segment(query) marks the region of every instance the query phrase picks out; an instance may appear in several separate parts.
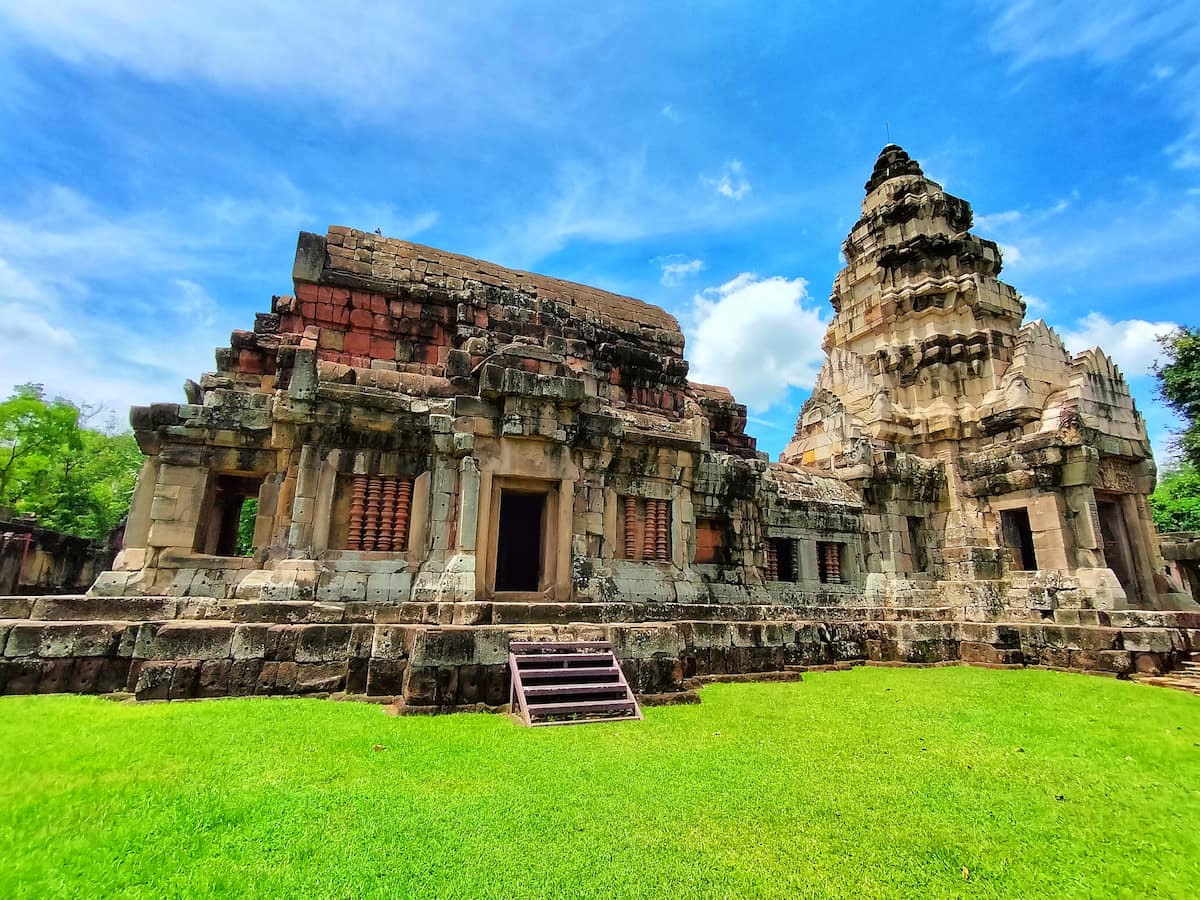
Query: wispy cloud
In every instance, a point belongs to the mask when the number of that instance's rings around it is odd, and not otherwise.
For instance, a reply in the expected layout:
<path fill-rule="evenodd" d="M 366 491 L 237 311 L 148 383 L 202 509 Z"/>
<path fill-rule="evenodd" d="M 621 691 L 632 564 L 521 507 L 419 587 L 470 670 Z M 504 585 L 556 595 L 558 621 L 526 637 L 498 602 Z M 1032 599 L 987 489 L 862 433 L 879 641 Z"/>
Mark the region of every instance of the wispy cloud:
<path fill-rule="evenodd" d="M 530 200 L 523 199 L 522 209 L 512 216 L 503 216 L 479 254 L 510 266 L 530 266 L 572 242 L 625 243 L 653 236 L 679 234 L 715 228 L 731 228 L 770 213 L 766 205 L 747 202 L 732 205 L 684 179 L 668 165 L 653 168 L 645 152 L 629 155 L 616 154 L 592 160 L 573 159 L 560 165 L 548 188 Z"/>
<path fill-rule="evenodd" d="M 740 160 L 734 159 L 726 163 L 722 172 L 718 177 L 704 177 L 702 182 L 722 196 L 732 200 L 739 201 L 752 191 L 752 187 L 745 174 L 744 165 Z"/>
<path fill-rule="evenodd" d="M 680 253 L 656 258 L 654 262 L 661 267 L 661 283 L 667 287 L 675 287 L 684 282 L 688 277 L 704 270 L 704 261 L 700 259 L 689 259 Z"/>
<path fill-rule="evenodd" d="M 1017 69 L 1026 69 L 1044 61 L 1079 56 L 1102 68 L 1131 64 L 1138 73 L 1151 72 L 1154 83 L 1146 89 L 1159 93 L 1163 107 L 1182 122 L 1183 134 L 1163 149 L 1177 168 L 1200 167 L 1200 28 L 1196 28 L 1196 10 L 1193 4 L 1159 0 L 1132 4 L 1118 0 L 1067 0 L 1050 4 L 1036 0 L 1016 0 L 1007 4 L 991 30 L 990 41 L 995 50 L 1010 55 Z"/>

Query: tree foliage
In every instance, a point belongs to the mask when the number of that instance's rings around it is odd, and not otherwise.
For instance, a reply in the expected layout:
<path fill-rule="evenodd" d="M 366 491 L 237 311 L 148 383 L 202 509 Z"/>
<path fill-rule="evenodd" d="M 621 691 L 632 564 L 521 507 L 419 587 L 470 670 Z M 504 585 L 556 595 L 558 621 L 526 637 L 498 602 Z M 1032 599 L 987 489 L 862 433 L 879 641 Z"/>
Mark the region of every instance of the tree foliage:
<path fill-rule="evenodd" d="M 1159 394 L 1166 404 L 1185 420 L 1185 427 L 1179 438 L 1178 445 L 1184 460 L 1195 470 L 1200 470 L 1200 327 L 1183 327 L 1159 338 L 1163 351 L 1163 362 L 1156 364 L 1154 369 L 1159 385 Z"/>
<path fill-rule="evenodd" d="M 19 385 L 8 399 L 0 403 L 0 504 L 20 512 L 33 514 L 41 526 L 94 539 L 104 537 L 127 514 L 142 456 L 132 435 L 117 433 L 111 421 L 103 432 L 86 426 L 99 410 L 79 407 L 61 398 L 46 399 L 41 385 Z"/>
<path fill-rule="evenodd" d="M 1149 499 L 1151 510 L 1155 525 L 1160 532 L 1191 531 L 1200 531 L 1200 473 L 1192 466 L 1185 464 L 1178 468 L 1165 472 L 1162 479 Z"/>

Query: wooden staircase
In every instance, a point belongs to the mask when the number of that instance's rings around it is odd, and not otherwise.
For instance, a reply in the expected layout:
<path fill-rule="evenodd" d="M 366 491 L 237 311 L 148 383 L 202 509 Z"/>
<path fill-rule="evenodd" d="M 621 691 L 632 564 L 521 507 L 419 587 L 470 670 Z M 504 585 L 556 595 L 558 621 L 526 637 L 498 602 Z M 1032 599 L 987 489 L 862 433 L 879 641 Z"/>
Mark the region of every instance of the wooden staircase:
<path fill-rule="evenodd" d="M 608 641 L 535 642 L 513 641 L 509 648 L 509 665 L 511 677 L 511 710 L 530 726 L 574 724 L 589 722 L 642 719 L 642 713 Z"/>

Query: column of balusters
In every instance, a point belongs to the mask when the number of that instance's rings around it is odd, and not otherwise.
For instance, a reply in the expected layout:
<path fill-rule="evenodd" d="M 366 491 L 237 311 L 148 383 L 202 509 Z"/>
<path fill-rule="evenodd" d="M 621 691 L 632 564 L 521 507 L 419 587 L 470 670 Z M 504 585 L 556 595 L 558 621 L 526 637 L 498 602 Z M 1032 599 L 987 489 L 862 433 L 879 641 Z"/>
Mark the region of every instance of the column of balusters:
<path fill-rule="evenodd" d="M 644 524 L 641 559 L 648 561 L 656 558 L 656 539 L 657 519 L 653 507 L 653 501 L 647 499 L 643 502 L 644 516 Z"/>
<path fill-rule="evenodd" d="M 826 579 L 827 583 L 841 583 L 840 572 L 840 556 L 838 543 L 824 543 L 824 548 Z"/>
<path fill-rule="evenodd" d="M 668 562 L 669 541 L 668 518 L 668 501 L 664 500 L 654 500 L 656 520 L 656 530 L 655 559 L 661 562 Z"/>
<path fill-rule="evenodd" d="M 363 548 L 371 551 L 376 548 L 379 532 L 381 491 L 380 486 L 380 479 L 376 477 L 370 477 L 368 485 L 366 511 L 363 533 Z"/>
<path fill-rule="evenodd" d="M 380 478 L 382 493 L 380 511 L 380 523 L 377 541 L 374 550 L 387 552 L 391 550 L 394 529 L 396 498 L 396 478 L 391 478 Z"/>
<path fill-rule="evenodd" d="M 779 579 L 777 546 L 774 540 L 768 540 L 766 556 L 767 556 L 767 572 L 766 576 L 768 581 L 778 581 Z"/>
<path fill-rule="evenodd" d="M 407 548 L 407 538 L 413 486 L 413 480 L 409 478 L 398 479 L 397 497 L 395 517 L 395 525 L 393 530 L 391 548 L 392 552 L 401 552 Z"/>
<path fill-rule="evenodd" d="M 363 476 L 355 476 L 353 481 L 348 538 L 348 549 L 353 550 L 361 550 L 363 546 L 363 524 L 367 486 L 367 478 Z"/>
<path fill-rule="evenodd" d="M 625 497 L 624 502 L 624 524 L 625 558 L 631 560 L 637 558 L 636 534 L 637 528 L 637 506 L 636 499 L 632 497 Z"/>

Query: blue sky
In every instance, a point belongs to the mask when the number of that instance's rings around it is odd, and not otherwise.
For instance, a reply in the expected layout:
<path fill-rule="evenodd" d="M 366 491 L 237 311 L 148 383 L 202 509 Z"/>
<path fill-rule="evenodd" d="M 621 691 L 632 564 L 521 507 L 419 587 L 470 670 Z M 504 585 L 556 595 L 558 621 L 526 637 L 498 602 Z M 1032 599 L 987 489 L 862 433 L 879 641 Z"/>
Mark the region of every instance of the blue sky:
<path fill-rule="evenodd" d="M 52 392 L 121 410 L 133 403 L 181 399 L 181 382 L 213 367 L 212 350 L 288 291 L 297 231 L 347 224 L 639 296 L 673 311 L 685 328 L 694 378 L 728 384 L 751 409 L 751 430 L 773 457 L 784 446 L 819 363 L 830 288 L 874 158 L 891 135 L 949 190 L 973 203 L 979 233 L 1006 248 L 1005 276 L 1074 349 L 1104 345 L 1129 378 L 1159 449 L 1174 423 L 1153 399 L 1154 335 L 1178 323 L 1200 324 L 1200 3 L 827 3 L 823 4 L 511 3 L 100 2 L 0 3 L 0 385 L 39 380 Z"/>

